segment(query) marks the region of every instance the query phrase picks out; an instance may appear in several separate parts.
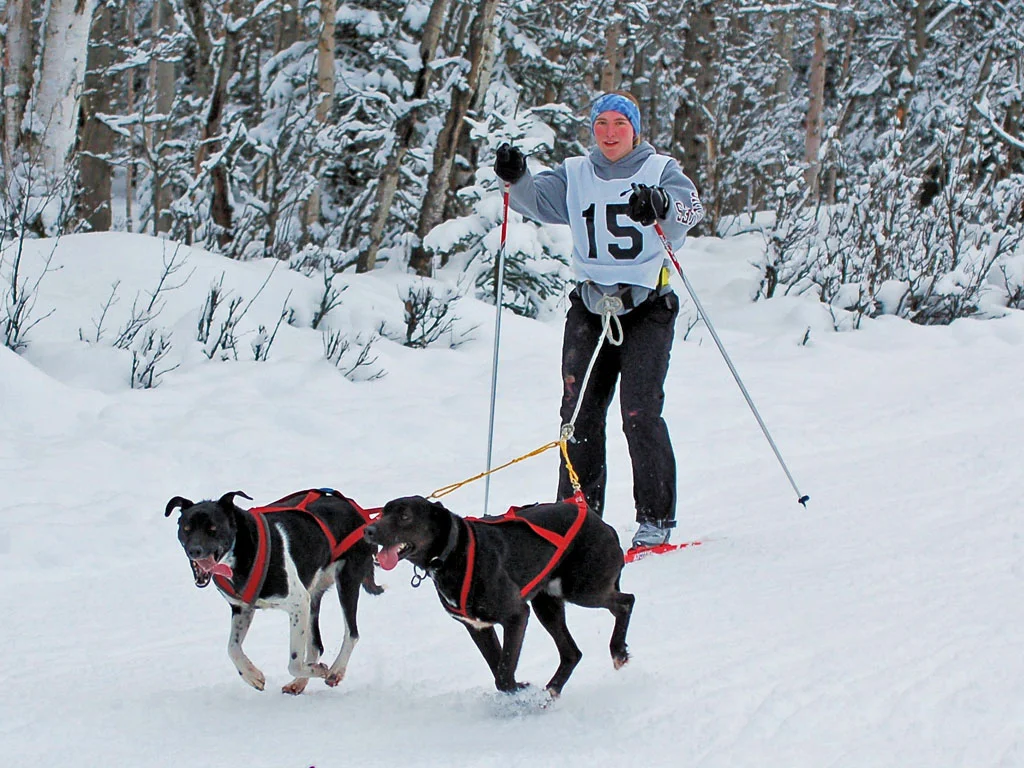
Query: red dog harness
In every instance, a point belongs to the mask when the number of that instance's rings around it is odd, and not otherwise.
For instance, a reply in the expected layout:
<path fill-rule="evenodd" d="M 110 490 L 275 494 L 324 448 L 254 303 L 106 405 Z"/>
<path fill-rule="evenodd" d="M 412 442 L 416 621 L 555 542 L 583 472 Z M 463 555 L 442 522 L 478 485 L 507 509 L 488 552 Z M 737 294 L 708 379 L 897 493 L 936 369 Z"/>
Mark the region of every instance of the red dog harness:
<path fill-rule="evenodd" d="M 520 594 L 525 598 L 550 572 L 560 561 L 565 552 L 583 526 L 588 510 L 585 498 L 581 491 L 577 491 L 567 502 L 575 503 L 578 510 L 577 517 L 564 535 L 558 534 L 516 514 L 522 507 L 511 507 L 503 516 L 488 518 L 465 518 L 469 521 L 491 524 L 506 524 L 512 522 L 527 524 L 533 532 L 557 548 L 552 557 L 544 568 L 525 586 L 520 590 Z M 476 540 L 471 526 L 467 526 L 468 538 L 467 563 L 458 605 L 453 606 L 444 601 L 443 606 L 451 613 L 466 618 L 471 618 L 467 612 L 467 605 L 474 572 L 476 547 Z"/>
<path fill-rule="evenodd" d="M 362 538 L 365 527 L 380 509 L 364 510 L 352 500 L 331 489 L 313 489 L 291 494 L 267 506 L 248 509 L 257 524 L 257 551 L 252 570 L 241 592 L 236 591 L 230 579 L 220 574 L 213 576 L 216 585 L 225 595 L 251 605 L 261 591 L 269 569 L 270 555 L 270 545 L 269 524 L 265 516 L 277 512 L 295 511 L 307 513 L 320 527 L 331 549 L 331 563 L 335 562 Z M 327 495 L 335 495 L 349 502 L 365 522 L 340 541 L 337 540 L 325 522 L 307 508 L 315 501 Z M 304 498 L 296 505 L 281 505 L 284 500 L 305 492 Z"/>

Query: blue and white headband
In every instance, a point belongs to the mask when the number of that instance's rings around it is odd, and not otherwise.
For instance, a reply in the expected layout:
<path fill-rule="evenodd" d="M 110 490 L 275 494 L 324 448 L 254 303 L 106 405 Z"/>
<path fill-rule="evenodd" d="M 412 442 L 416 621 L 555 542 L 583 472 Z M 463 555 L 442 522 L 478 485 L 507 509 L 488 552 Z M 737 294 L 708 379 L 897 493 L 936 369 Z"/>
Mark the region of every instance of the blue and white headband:
<path fill-rule="evenodd" d="M 590 116 L 591 129 L 600 114 L 607 111 L 615 111 L 627 117 L 633 128 L 635 137 L 640 135 L 641 123 L 639 110 L 636 104 L 624 96 L 614 93 L 606 93 L 597 99 L 593 104 Z"/>

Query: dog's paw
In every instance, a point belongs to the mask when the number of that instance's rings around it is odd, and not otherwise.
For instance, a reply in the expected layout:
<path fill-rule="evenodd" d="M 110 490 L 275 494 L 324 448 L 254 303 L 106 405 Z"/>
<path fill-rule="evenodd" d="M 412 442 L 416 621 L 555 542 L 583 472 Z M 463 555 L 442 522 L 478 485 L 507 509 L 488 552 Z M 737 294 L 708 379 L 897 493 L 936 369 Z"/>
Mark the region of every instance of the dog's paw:
<path fill-rule="evenodd" d="M 368 594 L 375 595 L 380 595 L 385 591 L 385 587 L 376 583 L 374 577 L 374 573 L 371 571 L 365 578 L 362 583 L 363 588 Z"/>
<path fill-rule="evenodd" d="M 262 672 L 254 667 L 250 670 L 238 673 L 242 676 L 244 681 L 257 690 L 262 691 L 265 689 L 265 678 Z"/>
<path fill-rule="evenodd" d="M 549 709 L 557 698 L 547 689 L 540 689 L 528 684 L 520 684 L 514 691 L 500 692 L 494 694 L 491 700 L 491 713 L 495 716 L 505 718 L 517 718 L 541 713 Z"/>
<path fill-rule="evenodd" d="M 612 657 L 613 665 L 615 670 L 619 670 L 629 662 L 630 658 L 629 654 L 624 650 L 620 653 L 613 652 Z"/>
<path fill-rule="evenodd" d="M 282 693 L 293 695 L 300 695 L 305 689 L 309 681 L 309 678 L 299 677 L 294 679 L 289 683 L 282 687 Z"/>
<path fill-rule="evenodd" d="M 325 683 L 330 687 L 335 687 L 341 683 L 345 676 L 346 670 L 344 668 L 336 672 L 329 672 L 325 678 Z"/>
<path fill-rule="evenodd" d="M 500 693 L 507 694 L 516 694 L 531 688 L 530 683 L 520 682 L 513 680 L 511 682 L 495 680 L 495 686 Z"/>

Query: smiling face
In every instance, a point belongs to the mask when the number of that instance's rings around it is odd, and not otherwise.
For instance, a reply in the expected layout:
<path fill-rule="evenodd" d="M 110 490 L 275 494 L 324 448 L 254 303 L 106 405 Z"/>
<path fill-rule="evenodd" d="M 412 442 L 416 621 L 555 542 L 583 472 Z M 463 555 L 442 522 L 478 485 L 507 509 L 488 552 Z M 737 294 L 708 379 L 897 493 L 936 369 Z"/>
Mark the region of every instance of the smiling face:
<path fill-rule="evenodd" d="M 220 562 L 231 550 L 234 543 L 236 529 L 233 517 L 216 502 L 202 502 L 183 510 L 178 522 L 178 538 L 190 561 L 196 586 L 203 587 L 208 585 L 213 575 L 218 573 L 230 577 L 232 573 L 229 567 Z"/>
<path fill-rule="evenodd" d="M 379 518 L 365 528 L 364 537 L 367 542 L 382 547 L 377 554 L 377 563 L 386 570 L 392 570 L 400 560 L 407 559 L 422 568 L 445 547 L 451 524 L 451 514 L 441 505 L 417 496 L 392 500 L 385 505 Z"/>
<path fill-rule="evenodd" d="M 616 111 L 609 110 L 601 113 L 594 121 L 593 130 L 595 139 L 598 147 L 607 160 L 615 162 L 626 156 L 633 149 L 634 133 L 632 125 L 626 116 Z"/>

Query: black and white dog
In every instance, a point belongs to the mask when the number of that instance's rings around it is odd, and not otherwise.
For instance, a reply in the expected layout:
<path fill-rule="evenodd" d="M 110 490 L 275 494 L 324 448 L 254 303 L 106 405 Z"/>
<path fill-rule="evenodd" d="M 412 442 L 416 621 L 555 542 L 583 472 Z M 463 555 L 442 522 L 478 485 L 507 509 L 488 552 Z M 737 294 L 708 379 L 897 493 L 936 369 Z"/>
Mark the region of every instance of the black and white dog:
<path fill-rule="evenodd" d="M 628 662 L 626 635 L 635 596 L 620 591 L 619 584 L 624 558 L 615 530 L 587 508 L 581 494 L 571 501 L 535 505 L 511 510 L 502 517 L 462 518 L 439 504 L 418 496 L 389 500 L 378 519 L 365 529 L 366 540 L 381 547 L 376 559 L 388 571 L 404 558 L 421 569 L 432 579 L 445 611 L 464 623 L 492 672 L 497 690 L 511 692 L 523 687 L 514 679 L 531 607 L 557 646 L 560 662 L 546 689 L 552 697 L 558 696 L 582 656 L 565 623 L 565 603 L 607 609 L 616 617 L 609 647 L 616 670 Z M 502 642 L 498 641 L 495 625 L 503 627 Z"/>
<path fill-rule="evenodd" d="M 197 587 L 205 587 L 213 580 L 230 605 L 232 617 L 228 653 L 242 678 L 257 690 L 264 690 L 265 676 L 241 650 L 256 608 L 278 608 L 290 614 L 290 653 L 288 670 L 296 678 L 282 688 L 285 693 L 300 694 L 312 676 L 322 678 L 332 687 L 340 683 L 359 635 L 356 618 L 360 584 L 373 595 L 383 592 L 373 579 L 373 558 L 376 548 L 363 540 L 363 531 L 369 520 L 369 514 L 334 490 L 322 489 L 294 493 L 266 507 L 243 510 L 234 503 L 235 495 L 252 498 L 239 491 L 226 493 L 218 500 L 195 503 L 177 495 L 166 504 L 165 517 L 179 508 L 178 538 L 190 562 Z M 319 626 L 320 603 L 325 592 L 336 582 L 346 628 L 340 652 L 329 668 L 319 661 L 324 649 Z"/>

